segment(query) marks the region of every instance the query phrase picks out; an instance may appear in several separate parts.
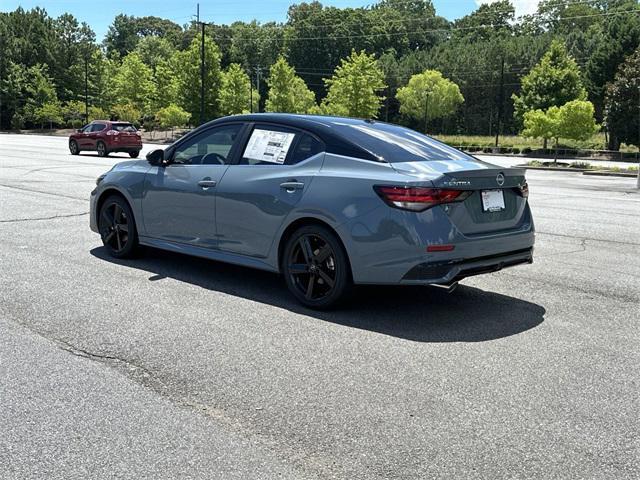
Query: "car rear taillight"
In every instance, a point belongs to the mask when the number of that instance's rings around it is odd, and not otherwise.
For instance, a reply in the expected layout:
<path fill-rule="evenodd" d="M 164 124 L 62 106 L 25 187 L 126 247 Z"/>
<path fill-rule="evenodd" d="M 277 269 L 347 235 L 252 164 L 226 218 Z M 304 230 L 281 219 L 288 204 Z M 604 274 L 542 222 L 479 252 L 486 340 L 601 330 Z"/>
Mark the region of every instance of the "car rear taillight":
<path fill-rule="evenodd" d="M 373 186 L 376 193 L 389 205 L 396 208 L 419 212 L 440 204 L 464 201 L 472 192 L 470 191 L 422 187 L 390 186 Z"/>
<path fill-rule="evenodd" d="M 110 135 L 110 136 L 114 135 L 118 135 L 120 133 L 116 130 L 109 130 L 106 134 L 106 135 Z"/>
<path fill-rule="evenodd" d="M 529 194 L 529 191 L 528 184 L 525 180 L 525 182 L 517 187 L 516 188 L 517 193 L 524 198 L 528 198 Z"/>

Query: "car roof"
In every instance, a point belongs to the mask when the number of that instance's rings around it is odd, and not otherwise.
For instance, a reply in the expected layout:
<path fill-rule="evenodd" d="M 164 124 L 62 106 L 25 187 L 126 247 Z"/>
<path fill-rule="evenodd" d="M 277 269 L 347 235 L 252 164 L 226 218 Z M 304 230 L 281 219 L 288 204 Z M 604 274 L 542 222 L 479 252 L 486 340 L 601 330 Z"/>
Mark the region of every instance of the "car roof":
<path fill-rule="evenodd" d="M 353 156 L 376 161 L 385 161 L 378 156 L 345 136 L 344 131 L 340 131 L 340 126 L 349 125 L 372 125 L 379 122 L 373 120 L 317 115 L 310 115 L 283 113 L 253 113 L 228 116 L 209 122 L 198 129 L 230 122 L 252 122 L 271 123 L 300 129 L 310 132 L 323 140 L 329 151 L 346 156 Z"/>
<path fill-rule="evenodd" d="M 316 136 L 324 142 L 327 152 L 345 156 L 387 163 L 432 160 L 446 161 L 451 160 L 468 160 L 472 157 L 423 134 L 402 126 L 370 119 L 364 119 L 330 116 L 281 113 L 258 113 L 229 116 L 207 123 L 195 130 L 200 131 L 214 125 L 222 125 L 235 122 L 260 122 L 300 129 Z"/>

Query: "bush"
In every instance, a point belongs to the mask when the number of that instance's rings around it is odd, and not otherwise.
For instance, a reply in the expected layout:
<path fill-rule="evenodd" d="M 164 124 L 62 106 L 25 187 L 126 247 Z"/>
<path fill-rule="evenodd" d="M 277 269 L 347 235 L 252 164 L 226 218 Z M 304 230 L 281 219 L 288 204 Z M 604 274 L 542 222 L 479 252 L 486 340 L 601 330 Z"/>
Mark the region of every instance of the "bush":
<path fill-rule="evenodd" d="M 532 153 L 532 149 L 530 147 L 526 147 L 522 149 L 522 153 L 526 155 L 527 154 L 528 154 Z"/>
<path fill-rule="evenodd" d="M 485 147 L 481 150 L 485 153 L 492 153 L 492 148 L 488 147 Z"/>
<path fill-rule="evenodd" d="M 23 115 L 19 113 L 15 113 L 12 118 L 11 121 L 11 128 L 15 130 L 18 130 L 23 128 L 25 123 L 25 119 Z"/>
<path fill-rule="evenodd" d="M 571 168 L 586 169 L 590 168 L 590 164 L 586 162 L 573 162 L 568 166 Z"/>
<path fill-rule="evenodd" d="M 521 148 L 515 147 L 512 148 L 512 153 L 515 154 L 520 154 L 521 150 L 519 149 Z"/>

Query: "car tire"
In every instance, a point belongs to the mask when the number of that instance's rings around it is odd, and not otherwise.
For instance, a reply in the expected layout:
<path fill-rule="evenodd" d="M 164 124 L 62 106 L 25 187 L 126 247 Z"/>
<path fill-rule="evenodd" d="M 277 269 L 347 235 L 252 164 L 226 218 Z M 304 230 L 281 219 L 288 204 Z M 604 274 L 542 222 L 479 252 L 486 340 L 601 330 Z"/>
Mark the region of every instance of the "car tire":
<path fill-rule="evenodd" d="M 139 156 L 140 152 L 141 151 L 130 151 L 129 154 L 130 157 L 133 158 L 137 158 Z"/>
<path fill-rule="evenodd" d="M 102 141 L 98 141 L 96 145 L 98 156 L 103 157 L 105 157 L 109 155 L 109 153 L 106 144 Z"/>
<path fill-rule="evenodd" d="M 282 258 L 281 270 L 285 277 L 286 283 L 290 291 L 299 302 L 305 306 L 314 309 L 328 309 L 337 305 L 344 300 L 351 289 L 352 282 L 349 261 L 346 253 L 338 237 L 328 228 L 318 225 L 310 225 L 299 228 L 287 239 Z"/>
<path fill-rule="evenodd" d="M 75 140 L 71 140 L 69 143 L 69 149 L 71 154 L 74 155 L 78 155 L 80 152 L 79 146 Z"/>
<path fill-rule="evenodd" d="M 128 203 L 122 196 L 116 195 L 111 195 L 102 203 L 99 214 L 98 221 L 99 230 L 103 244 L 110 256 L 117 258 L 128 258 L 133 256 L 138 246 L 138 236 L 133 213 Z"/>

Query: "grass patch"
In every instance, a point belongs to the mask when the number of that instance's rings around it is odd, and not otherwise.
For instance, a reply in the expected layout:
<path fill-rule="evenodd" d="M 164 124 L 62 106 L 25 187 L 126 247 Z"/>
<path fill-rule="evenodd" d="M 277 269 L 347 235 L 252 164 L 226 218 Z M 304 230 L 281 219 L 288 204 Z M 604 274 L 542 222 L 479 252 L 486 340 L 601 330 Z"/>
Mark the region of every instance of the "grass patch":
<path fill-rule="evenodd" d="M 486 135 L 434 135 L 435 138 L 449 145 L 456 147 L 467 147 L 492 148 L 495 144 L 495 137 Z M 529 138 L 518 135 L 505 135 L 499 137 L 499 146 L 502 148 L 516 148 L 523 153 L 544 148 L 542 140 Z M 568 149 L 606 150 L 606 143 L 604 133 L 597 133 L 587 140 L 583 141 L 577 141 L 561 139 L 559 147 L 561 150 Z M 627 152 L 632 153 L 637 152 L 637 147 L 630 145 L 622 144 L 620 148 L 620 152 Z M 548 148 L 553 150 L 553 141 L 549 141 Z M 527 152 L 523 151 L 527 148 Z"/>

